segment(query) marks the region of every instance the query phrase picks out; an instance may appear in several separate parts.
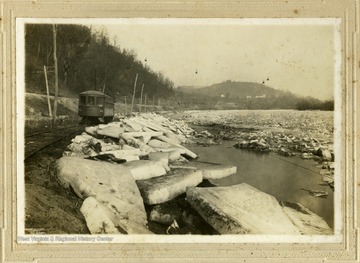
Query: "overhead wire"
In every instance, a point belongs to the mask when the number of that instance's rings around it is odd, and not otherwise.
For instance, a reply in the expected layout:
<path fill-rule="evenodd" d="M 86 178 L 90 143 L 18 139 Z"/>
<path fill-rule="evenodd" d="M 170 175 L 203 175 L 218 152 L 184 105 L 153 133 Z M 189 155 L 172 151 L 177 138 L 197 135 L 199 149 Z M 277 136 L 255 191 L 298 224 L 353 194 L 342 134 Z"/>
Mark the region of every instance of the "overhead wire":
<path fill-rule="evenodd" d="M 316 171 L 309 168 L 296 163 L 291 162 L 274 154 L 270 153 L 269 155 L 283 161 L 296 166 L 300 167 L 304 169 L 320 175 L 322 175 L 322 174 Z"/>

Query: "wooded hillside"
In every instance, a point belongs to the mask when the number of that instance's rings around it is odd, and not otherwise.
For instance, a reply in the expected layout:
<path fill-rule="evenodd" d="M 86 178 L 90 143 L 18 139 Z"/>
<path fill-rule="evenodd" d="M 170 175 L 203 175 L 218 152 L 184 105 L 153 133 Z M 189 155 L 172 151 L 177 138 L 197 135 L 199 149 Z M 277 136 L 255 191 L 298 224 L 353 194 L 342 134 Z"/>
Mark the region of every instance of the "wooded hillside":
<path fill-rule="evenodd" d="M 77 97 L 78 93 L 90 89 L 102 91 L 113 97 L 118 101 L 122 101 L 124 96 L 132 96 L 133 88 L 136 74 L 138 74 L 136 97 L 140 97 L 141 87 L 145 83 L 145 92 L 149 98 L 166 98 L 170 96 L 174 93 L 174 83 L 163 75 L 161 72 L 154 72 L 143 62 L 138 60 L 134 51 L 127 50 L 121 47 L 112 45 L 106 33 L 102 32 L 96 32 L 89 27 L 78 25 L 67 25 L 56 25 L 57 37 L 57 53 L 59 73 L 59 95 L 71 97 Z M 54 92 L 53 85 L 54 79 L 53 41 L 52 24 L 26 24 L 25 49 L 26 54 L 25 69 L 26 92 L 32 92 L 46 94 L 44 72 L 44 65 L 48 70 L 48 76 L 50 89 L 50 93 Z"/>

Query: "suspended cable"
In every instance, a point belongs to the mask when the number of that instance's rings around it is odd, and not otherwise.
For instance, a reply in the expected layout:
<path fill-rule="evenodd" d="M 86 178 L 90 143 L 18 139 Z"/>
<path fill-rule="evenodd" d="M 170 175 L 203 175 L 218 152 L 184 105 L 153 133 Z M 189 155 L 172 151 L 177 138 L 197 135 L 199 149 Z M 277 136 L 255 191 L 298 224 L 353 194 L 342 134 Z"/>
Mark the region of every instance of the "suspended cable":
<path fill-rule="evenodd" d="M 269 155 L 283 161 L 296 166 L 300 167 L 304 169 L 320 175 L 322 176 L 322 174 L 309 168 L 303 166 L 289 161 L 280 157 L 270 153 Z"/>

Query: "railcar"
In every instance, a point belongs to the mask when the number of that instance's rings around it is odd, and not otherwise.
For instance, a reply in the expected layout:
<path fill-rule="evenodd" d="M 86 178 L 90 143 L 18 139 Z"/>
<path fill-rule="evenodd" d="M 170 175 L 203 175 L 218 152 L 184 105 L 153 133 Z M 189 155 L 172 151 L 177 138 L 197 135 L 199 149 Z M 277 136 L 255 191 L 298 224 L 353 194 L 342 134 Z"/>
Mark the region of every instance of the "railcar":
<path fill-rule="evenodd" d="M 79 101 L 78 114 L 82 119 L 81 123 L 90 123 L 95 122 L 102 123 L 100 122 L 108 123 L 112 121 L 114 116 L 114 102 L 113 98 L 101 92 L 93 90 L 89 90 L 79 94 Z"/>

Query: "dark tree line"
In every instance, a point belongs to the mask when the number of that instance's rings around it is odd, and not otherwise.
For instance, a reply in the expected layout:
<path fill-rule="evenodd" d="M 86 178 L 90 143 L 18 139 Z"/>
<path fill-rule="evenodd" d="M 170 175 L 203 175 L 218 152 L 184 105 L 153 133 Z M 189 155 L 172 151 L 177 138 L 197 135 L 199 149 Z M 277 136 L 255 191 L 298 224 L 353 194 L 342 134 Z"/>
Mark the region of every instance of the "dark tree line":
<path fill-rule="evenodd" d="M 185 105 L 197 104 L 198 107 L 209 109 L 214 108 L 214 106 L 219 109 L 287 109 L 310 110 L 334 110 L 334 100 L 323 101 L 310 97 L 302 97 L 289 91 L 278 90 L 260 83 L 233 81 L 228 80 L 210 86 L 196 89 L 191 87 L 179 87 L 177 90 L 178 101 Z"/>
<path fill-rule="evenodd" d="M 279 91 L 262 98 L 250 97 L 252 98 L 246 98 L 246 94 L 250 92 L 235 94 L 230 94 L 225 92 L 223 97 L 216 95 L 207 95 L 212 93 L 206 90 L 202 91 L 196 90 L 189 90 L 183 91 L 177 91 L 174 97 L 174 101 L 168 106 L 180 106 L 186 108 L 213 109 L 242 109 L 257 110 L 262 109 L 266 110 L 275 109 L 286 109 L 309 110 L 326 110 L 330 111 L 334 110 L 334 100 L 323 101 L 310 97 L 300 97 L 288 91 Z M 257 94 L 265 93 L 264 90 Z"/>
<path fill-rule="evenodd" d="M 333 111 L 334 109 L 334 100 L 321 101 L 309 98 L 306 98 L 297 103 L 296 108 L 299 110 L 316 110 Z"/>
<path fill-rule="evenodd" d="M 120 100 L 124 96 L 132 96 L 134 82 L 136 74 L 138 74 L 137 88 L 136 97 L 140 97 L 141 85 L 145 84 L 145 92 L 148 97 L 166 98 L 170 96 L 174 93 L 174 83 L 163 75 L 161 72 L 154 72 L 141 61 L 136 58 L 136 52 L 112 45 L 106 33 L 102 32 L 96 32 L 89 27 L 78 25 L 60 25 L 56 25 L 57 35 L 57 52 L 59 72 L 59 94 L 62 95 L 76 97 L 78 93 L 89 89 L 101 91 Z M 52 24 L 26 24 L 25 49 L 26 53 L 25 66 L 26 92 L 32 92 L 45 93 L 45 82 L 43 70 L 44 65 L 48 68 L 48 75 L 50 87 L 50 93 L 54 77 L 53 70 L 54 65 L 53 56 L 53 49 L 52 28 Z"/>

